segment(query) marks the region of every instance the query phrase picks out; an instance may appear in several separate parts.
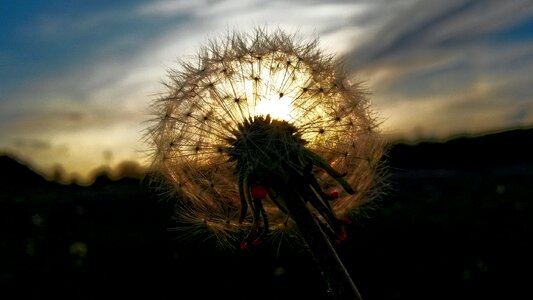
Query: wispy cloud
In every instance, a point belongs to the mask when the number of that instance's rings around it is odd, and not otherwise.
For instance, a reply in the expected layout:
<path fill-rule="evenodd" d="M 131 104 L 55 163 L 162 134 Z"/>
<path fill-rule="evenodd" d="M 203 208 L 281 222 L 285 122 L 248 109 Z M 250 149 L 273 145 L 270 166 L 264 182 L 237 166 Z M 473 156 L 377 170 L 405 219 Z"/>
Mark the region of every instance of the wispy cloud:
<path fill-rule="evenodd" d="M 533 61 L 533 34 L 512 41 L 508 37 L 515 31 L 527 27 L 532 30 L 533 7 L 529 1 L 421 1 L 397 9 L 390 19 L 376 30 L 374 35 L 366 43 L 358 45 L 349 55 L 350 67 L 367 80 L 374 94 L 374 99 L 387 118 L 386 127 L 391 134 L 407 137 L 415 135 L 448 136 L 453 134 L 472 133 L 533 124 L 533 118 L 531 114 L 533 91 L 527 86 L 533 86 L 533 81 L 529 74 Z"/>
<path fill-rule="evenodd" d="M 165 0 L 161 1 L 152 1 L 145 4 L 139 6 L 136 10 L 139 15 L 160 16 L 167 16 L 171 17 L 177 14 L 182 13 L 191 13 L 195 14 L 198 12 L 213 6 L 216 6 L 226 1 L 207 0 L 189 1 L 180 1 Z"/>
<path fill-rule="evenodd" d="M 495 34 L 499 33 L 514 25 L 532 16 L 533 12 L 533 7 L 528 0 L 504 1 L 491 0 L 487 1 L 472 1 L 454 0 L 452 1 L 419 1 L 411 5 L 399 6 L 394 12 L 390 12 L 390 16 L 381 16 L 388 21 L 376 30 L 372 40 L 356 47 L 360 63 L 370 63 L 388 58 L 401 57 L 407 53 L 432 51 L 440 49 L 447 49 L 472 44 L 484 43 Z"/>

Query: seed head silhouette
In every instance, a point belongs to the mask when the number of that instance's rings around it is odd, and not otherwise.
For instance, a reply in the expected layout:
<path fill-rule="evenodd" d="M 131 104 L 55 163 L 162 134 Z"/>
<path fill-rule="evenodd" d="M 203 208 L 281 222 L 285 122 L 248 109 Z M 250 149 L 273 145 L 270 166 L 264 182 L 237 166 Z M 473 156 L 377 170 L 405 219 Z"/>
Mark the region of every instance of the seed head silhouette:
<path fill-rule="evenodd" d="M 153 150 L 153 166 L 163 177 L 162 184 L 178 195 L 179 200 L 176 216 L 180 225 L 176 228 L 189 237 L 212 236 L 220 247 L 247 247 L 281 235 L 298 237 L 290 202 L 295 198 L 302 199 L 312 214 L 333 239 L 341 240 L 345 237 L 343 223 L 351 213 L 375 197 L 380 175 L 380 160 L 384 152 L 384 143 L 379 133 L 376 118 L 370 107 L 368 95 L 360 83 L 350 83 L 341 62 L 321 52 L 317 38 L 307 41 L 279 30 L 254 29 L 251 33 L 233 32 L 222 38 L 212 40 L 201 48 L 194 60 L 180 62 L 179 67 L 168 72 L 167 92 L 153 102 L 155 119 L 147 134 Z"/>

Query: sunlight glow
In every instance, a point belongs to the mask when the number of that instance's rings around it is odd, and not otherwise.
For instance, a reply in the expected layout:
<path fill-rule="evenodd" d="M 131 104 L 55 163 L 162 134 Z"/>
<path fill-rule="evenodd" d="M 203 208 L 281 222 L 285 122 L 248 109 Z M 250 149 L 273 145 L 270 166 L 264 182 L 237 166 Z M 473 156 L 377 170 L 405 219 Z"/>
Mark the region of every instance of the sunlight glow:
<path fill-rule="evenodd" d="M 294 57 L 289 57 L 285 54 L 267 54 L 259 58 L 252 58 L 249 64 L 241 64 L 238 60 L 227 64 L 228 69 L 239 70 L 237 73 L 227 74 L 218 85 L 219 91 L 235 99 L 235 104 L 228 108 L 233 116 L 242 121 L 250 117 L 270 115 L 272 118 L 292 122 L 302 115 L 301 107 L 294 102 L 303 94 L 302 90 L 308 86 L 312 80 L 310 69 Z M 210 78 L 214 82 L 220 82 L 220 78 Z M 247 100 L 241 103 L 238 99 Z"/>
<path fill-rule="evenodd" d="M 289 122 L 293 120 L 291 113 L 292 110 L 291 105 L 293 99 L 285 96 L 277 99 L 275 98 L 264 99 L 257 104 L 255 108 L 255 116 L 262 115 L 264 116 L 269 115 L 273 118 L 276 119 L 284 120 Z"/>

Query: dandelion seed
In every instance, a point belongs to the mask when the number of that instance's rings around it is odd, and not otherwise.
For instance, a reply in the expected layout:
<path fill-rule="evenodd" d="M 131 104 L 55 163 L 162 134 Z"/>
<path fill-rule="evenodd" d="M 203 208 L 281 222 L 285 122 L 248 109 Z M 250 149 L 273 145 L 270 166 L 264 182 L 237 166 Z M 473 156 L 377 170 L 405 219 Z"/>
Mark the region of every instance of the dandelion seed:
<path fill-rule="evenodd" d="M 255 242 L 271 238 L 276 239 L 290 228 L 294 228 L 287 202 L 287 191 L 293 190 L 295 197 L 303 198 L 314 215 L 334 237 L 344 239 L 343 222 L 353 210 L 373 199 L 380 168 L 379 162 L 384 150 L 382 139 L 376 131 L 376 121 L 370 109 L 367 95 L 360 85 L 349 82 L 339 62 L 319 49 L 317 40 L 304 41 L 278 30 L 270 33 L 259 28 L 250 34 L 234 33 L 224 39 L 214 40 L 200 50 L 195 64 L 183 61 L 178 69 L 169 72 L 168 92 L 154 102 L 155 121 L 148 134 L 152 146 L 154 167 L 185 204 L 177 212 L 177 218 L 188 235 L 209 234 L 217 240 L 221 248 L 238 247 L 236 241 Z"/>

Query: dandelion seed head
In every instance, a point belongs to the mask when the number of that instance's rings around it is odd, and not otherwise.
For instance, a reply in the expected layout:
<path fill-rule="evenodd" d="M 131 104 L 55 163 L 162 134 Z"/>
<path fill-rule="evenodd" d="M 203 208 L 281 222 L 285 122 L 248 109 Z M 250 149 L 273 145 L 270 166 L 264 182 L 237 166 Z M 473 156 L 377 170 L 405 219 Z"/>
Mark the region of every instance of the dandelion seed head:
<path fill-rule="evenodd" d="M 324 191 L 339 191 L 339 197 L 331 203 L 334 214 L 341 219 L 366 202 L 372 200 L 379 174 L 380 160 L 384 150 L 383 142 L 378 132 L 376 119 L 369 107 L 368 95 L 360 84 L 349 81 L 339 62 L 319 49 L 317 39 L 305 41 L 279 30 L 256 29 L 250 33 L 235 32 L 223 38 L 211 41 L 200 50 L 195 60 L 181 62 L 179 68 L 169 71 L 166 93 L 154 102 L 154 122 L 147 135 L 153 148 L 153 167 L 164 176 L 164 184 L 172 187 L 189 205 L 177 213 L 183 222 L 212 233 L 219 240 L 229 242 L 251 224 L 250 218 L 238 223 L 240 205 L 237 173 L 241 160 L 235 158 L 246 157 L 246 168 L 254 165 L 275 168 L 275 158 L 261 155 L 269 148 L 276 148 L 280 156 L 292 154 L 290 147 L 306 147 L 319 155 L 340 173 L 346 174 L 345 179 L 356 192 L 352 195 L 341 192 L 336 181 L 319 170 L 314 171 Z M 276 205 L 264 203 L 274 233 L 277 227 L 286 232 L 288 218 Z M 278 125 L 269 127 L 267 134 L 245 128 L 265 122 Z M 285 129 L 275 132 L 281 126 L 290 127 L 290 136 Z"/>

